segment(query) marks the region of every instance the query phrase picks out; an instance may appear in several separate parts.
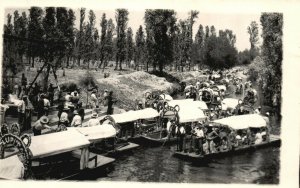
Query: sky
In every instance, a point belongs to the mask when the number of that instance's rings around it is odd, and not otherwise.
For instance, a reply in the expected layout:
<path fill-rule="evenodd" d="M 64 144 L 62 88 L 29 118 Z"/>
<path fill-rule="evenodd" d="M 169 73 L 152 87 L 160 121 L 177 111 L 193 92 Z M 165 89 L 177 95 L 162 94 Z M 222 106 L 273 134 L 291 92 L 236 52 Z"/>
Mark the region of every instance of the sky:
<path fill-rule="evenodd" d="M 195 35 L 201 23 L 204 27 L 207 25 L 209 26 L 214 25 L 217 31 L 220 30 L 231 29 L 236 36 L 236 47 L 238 51 L 242 51 L 250 48 L 249 35 L 246 28 L 250 25 L 251 21 L 256 21 L 259 26 L 259 36 L 261 35 L 260 18 L 260 14 L 236 14 L 220 13 L 200 12 L 193 27 L 193 35 Z M 129 16 L 128 27 L 132 28 L 134 35 L 141 24 L 144 29 L 144 11 L 129 10 Z M 112 18 L 115 23 L 115 10 L 93 10 L 96 16 L 96 27 L 100 34 L 100 21 L 103 13 L 107 13 L 106 14 L 107 19 Z M 180 12 L 175 10 L 177 14 L 176 13 L 177 20 L 183 20 L 188 18 L 188 12 Z M 79 9 L 74 9 L 76 18 L 75 23 L 75 27 L 79 29 L 79 18 L 80 16 Z M 5 9 L 5 15 L 9 14 L 8 13 L 12 14 L 16 9 Z M 86 14 L 85 21 L 88 21 L 88 13 L 90 9 L 86 9 Z M 28 9 L 19 9 L 18 8 L 19 12 L 26 11 L 28 14 Z M 261 42 L 261 36 L 260 39 Z"/>

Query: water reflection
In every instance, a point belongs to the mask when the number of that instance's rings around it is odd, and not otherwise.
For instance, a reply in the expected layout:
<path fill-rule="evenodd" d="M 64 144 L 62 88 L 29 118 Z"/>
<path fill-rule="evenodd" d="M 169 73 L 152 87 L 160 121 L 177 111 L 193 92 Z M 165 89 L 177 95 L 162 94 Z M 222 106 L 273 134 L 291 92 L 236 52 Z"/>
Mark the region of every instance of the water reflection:
<path fill-rule="evenodd" d="M 189 162 L 183 161 L 172 156 L 174 148 L 159 147 L 161 148 L 142 148 L 137 150 L 133 153 L 131 155 L 123 156 L 116 161 L 114 166 L 114 170 L 109 173 L 105 178 L 99 176 L 98 181 L 128 181 L 151 182 L 173 182 L 177 183 L 181 182 L 194 183 L 259 183 L 278 184 L 279 180 L 279 148 L 268 148 L 242 154 L 221 159 L 215 159 L 206 164 L 196 165 Z"/>

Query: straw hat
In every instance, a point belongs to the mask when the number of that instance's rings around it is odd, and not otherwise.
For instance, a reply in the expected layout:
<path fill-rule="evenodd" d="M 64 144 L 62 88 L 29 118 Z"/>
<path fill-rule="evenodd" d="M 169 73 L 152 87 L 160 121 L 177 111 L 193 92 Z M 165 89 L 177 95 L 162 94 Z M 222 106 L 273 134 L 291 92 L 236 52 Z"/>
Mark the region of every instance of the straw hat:
<path fill-rule="evenodd" d="M 266 115 L 269 116 L 271 114 L 268 112 L 266 112 Z"/>
<path fill-rule="evenodd" d="M 45 124 L 47 124 L 49 121 L 48 117 L 44 116 L 43 115 L 40 119 L 40 123 Z"/>
<path fill-rule="evenodd" d="M 68 106 L 64 106 L 63 110 L 69 110 L 70 108 Z"/>
<path fill-rule="evenodd" d="M 78 114 L 78 111 L 76 110 L 75 109 L 73 113 L 74 115 Z"/>

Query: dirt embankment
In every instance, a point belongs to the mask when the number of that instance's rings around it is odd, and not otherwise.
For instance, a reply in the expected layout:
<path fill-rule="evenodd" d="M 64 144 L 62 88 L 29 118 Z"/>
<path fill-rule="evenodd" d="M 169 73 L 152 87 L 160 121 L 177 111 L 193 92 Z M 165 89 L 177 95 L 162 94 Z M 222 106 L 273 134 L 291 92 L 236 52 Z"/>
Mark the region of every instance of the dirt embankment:
<path fill-rule="evenodd" d="M 172 94 L 176 88 L 176 84 L 168 82 L 165 78 L 152 75 L 145 72 L 139 71 L 128 74 L 124 75 L 120 75 L 112 77 L 106 78 L 97 79 L 98 85 L 100 90 L 108 89 L 114 92 L 114 96 L 116 97 L 118 101 L 115 105 L 127 110 L 135 108 L 136 100 L 142 100 L 144 103 L 145 94 L 146 92 L 157 91 L 166 92 L 164 93 Z"/>

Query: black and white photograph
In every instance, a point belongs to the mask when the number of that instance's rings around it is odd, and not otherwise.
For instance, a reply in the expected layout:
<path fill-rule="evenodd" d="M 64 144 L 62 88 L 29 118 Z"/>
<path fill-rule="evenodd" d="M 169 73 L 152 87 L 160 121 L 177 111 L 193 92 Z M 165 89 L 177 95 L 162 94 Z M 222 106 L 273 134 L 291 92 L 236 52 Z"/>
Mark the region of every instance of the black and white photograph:
<path fill-rule="evenodd" d="M 281 172 L 284 167 L 282 157 L 288 149 L 282 146 L 286 138 L 282 133 L 288 128 L 297 133 L 292 148 L 299 149 L 299 120 L 286 124 L 288 117 L 299 115 L 299 95 L 288 93 L 296 93 L 300 85 L 285 84 L 285 77 L 296 80 L 293 75 L 285 72 L 288 62 L 283 58 L 288 54 L 285 44 L 286 35 L 287 10 L 262 10 L 241 12 L 219 11 L 207 8 L 203 12 L 200 6 L 189 5 L 184 8 L 171 6 L 131 8 L 123 4 L 110 7 L 93 6 L 87 2 L 80 4 L 42 4 L 32 3 L 2 7 L 1 31 L 1 65 L 0 160 L 0 183 L 18 180 L 34 183 L 38 181 L 81 182 L 181 183 L 199 185 L 214 184 L 279 185 L 284 176 Z M 299 178 L 299 151 L 295 151 L 296 160 L 290 173 Z M 288 109 L 282 105 L 296 98 L 293 105 Z"/>

